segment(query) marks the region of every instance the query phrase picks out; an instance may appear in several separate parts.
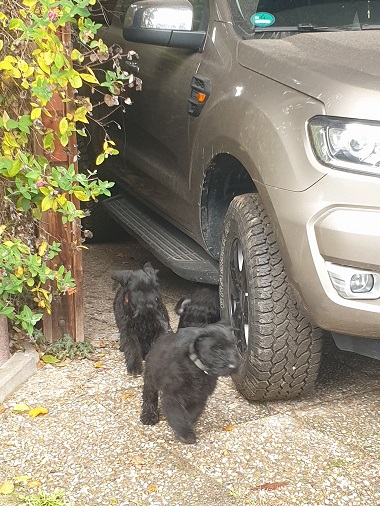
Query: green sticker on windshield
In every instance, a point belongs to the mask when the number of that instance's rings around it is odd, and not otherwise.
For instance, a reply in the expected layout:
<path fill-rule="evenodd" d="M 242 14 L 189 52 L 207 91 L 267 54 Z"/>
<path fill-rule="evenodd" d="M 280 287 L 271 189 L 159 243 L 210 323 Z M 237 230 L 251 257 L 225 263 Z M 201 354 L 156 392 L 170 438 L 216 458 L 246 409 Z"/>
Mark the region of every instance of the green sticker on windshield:
<path fill-rule="evenodd" d="M 250 20 L 253 25 L 257 27 L 266 27 L 270 26 L 275 23 L 275 18 L 272 14 L 265 12 L 259 12 L 251 16 Z"/>

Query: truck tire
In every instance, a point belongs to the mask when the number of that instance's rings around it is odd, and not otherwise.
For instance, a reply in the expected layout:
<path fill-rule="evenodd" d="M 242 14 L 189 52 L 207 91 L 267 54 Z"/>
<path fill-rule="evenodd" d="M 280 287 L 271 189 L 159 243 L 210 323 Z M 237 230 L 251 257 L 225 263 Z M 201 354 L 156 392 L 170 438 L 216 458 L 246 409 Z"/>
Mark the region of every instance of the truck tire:
<path fill-rule="evenodd" d="M 311 323 L 299 309 L 291 286 L 288 280 L 272 228 L 268 217 L 258 194 L 246 194 L 234 198 L 229 207 L 225 219 L 221 245 L 220 266 L 220 297 L 222 316 L 235 330 L 242 362 L 238 372 L 233 375 L 233 380 L 239 392 L 250 401 L 294 398 L 309 391 L 313 386 L 317 378 L 321 358 L 322 330 Z"/>

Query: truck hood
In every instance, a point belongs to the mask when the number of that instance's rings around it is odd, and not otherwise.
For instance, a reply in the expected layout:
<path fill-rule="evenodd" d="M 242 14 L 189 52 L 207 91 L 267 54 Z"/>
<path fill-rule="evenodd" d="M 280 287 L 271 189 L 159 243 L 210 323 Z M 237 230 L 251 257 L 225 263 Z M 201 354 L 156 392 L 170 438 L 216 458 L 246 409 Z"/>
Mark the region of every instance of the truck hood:
<path fill-rule="evenodd" d="M 365 31 L 319 32 L 297 34 L 281 39 L 257 39 L 238 42 L 238 62 L 242 66 L 299 91 L 324 103 L 328 115 L 380 120 L 380 30 Z"/>

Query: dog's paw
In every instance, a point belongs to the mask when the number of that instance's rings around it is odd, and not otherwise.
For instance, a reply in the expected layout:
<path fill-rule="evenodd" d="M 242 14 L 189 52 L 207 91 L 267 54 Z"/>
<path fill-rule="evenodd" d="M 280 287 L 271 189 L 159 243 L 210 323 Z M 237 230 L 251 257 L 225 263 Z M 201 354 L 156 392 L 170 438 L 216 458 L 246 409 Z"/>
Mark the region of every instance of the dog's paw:
<path fill-rule="evenodd" d="M 196 442 L 196 438 L 195 433 L 189 433 L 191 434 L 183 435 L 178 435 L 177 433 L 177 437 L 180 442 L 184 444 L 195 444 Z"/>
<path fill-rule="evenodd" d="M 140 421 L 145 425 L 154 425 L 158 423 L 159 421 L 159 416 L 158 412 L 153 412 L 149 413 L 145 412 L 142 412 L 140 416 Z"/>
<path fill-rule="evenodd" d="M 143 367 L 142 364 L 135 364 L 131 365 L 126 363 L 128 375 L 129 374 L 134 375 L 134 376 L 141 375 L 143 371 Z"/>

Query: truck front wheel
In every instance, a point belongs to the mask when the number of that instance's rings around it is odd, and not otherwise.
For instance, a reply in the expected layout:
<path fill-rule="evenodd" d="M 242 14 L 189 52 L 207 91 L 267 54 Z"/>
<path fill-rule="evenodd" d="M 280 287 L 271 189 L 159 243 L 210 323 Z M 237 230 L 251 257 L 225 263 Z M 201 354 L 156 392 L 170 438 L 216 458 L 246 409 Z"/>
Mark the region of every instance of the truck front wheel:
<path fill-rule="evenodd" d="M 249 401 L 258 400 L 287 399 L 296 397 L 309 391 L 313 386 L 317 378 L 321 357 L 322 330 L 310 323 L 299 309 L 292 289 L 288 280 L 269 219 L 258 194 L 246 194 L 234 198 L 229 207 L 225 218 L 220 257 L 220 290 L 222 317 L 229 322 L 235 330 L 242 361 L 239 371 L 232 377 L 237 388 Z"/>

